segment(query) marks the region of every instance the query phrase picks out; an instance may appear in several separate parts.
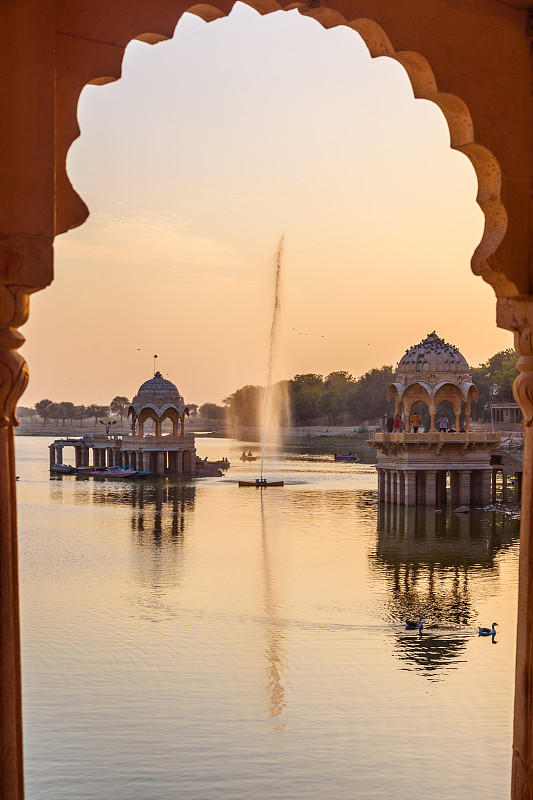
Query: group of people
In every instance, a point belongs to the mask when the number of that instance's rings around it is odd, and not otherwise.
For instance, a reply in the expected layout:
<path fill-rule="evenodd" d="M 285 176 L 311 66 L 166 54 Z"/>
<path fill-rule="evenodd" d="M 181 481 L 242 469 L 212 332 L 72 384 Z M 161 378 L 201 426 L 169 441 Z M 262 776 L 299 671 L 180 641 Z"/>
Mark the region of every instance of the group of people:
<path fill-rule="evenodd" d="M 398 413 L 394 415 L 392 413 L 388 416 L 386 425 L 388 433 L 399 433 L 405 431 L 405 421 L 401 415 Z M 450 424 L 448 418 L 444 412 L 438 420 L 438 429 L 440 433 L 448 432 L 455 432 L 450 428 Z M 415 411 L 410 418 L 411 430 L 415 433 L 417 433 L 420 427 L 420 419 L 418 414 Z"/>

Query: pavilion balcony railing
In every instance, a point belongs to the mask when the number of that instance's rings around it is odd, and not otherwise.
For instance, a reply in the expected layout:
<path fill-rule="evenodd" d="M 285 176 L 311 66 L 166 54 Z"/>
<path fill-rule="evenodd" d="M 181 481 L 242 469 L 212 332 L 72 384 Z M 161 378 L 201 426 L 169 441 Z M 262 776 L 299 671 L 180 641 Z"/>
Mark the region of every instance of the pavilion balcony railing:
<path fill-rule="evenodd" d="M 424 442 L 429 443 L 433 442 L 438 443 L 448 440 L 455 443 L 488 443 L 498 445 L 501 440 L 501 431 L 495 431 L 443 432 L 437 432 L 417 433 L 404 431 L 400 433 L 394 433 L 371 431 L 368 438 L 368 442 L 385 442 L 408 443 Z"/>

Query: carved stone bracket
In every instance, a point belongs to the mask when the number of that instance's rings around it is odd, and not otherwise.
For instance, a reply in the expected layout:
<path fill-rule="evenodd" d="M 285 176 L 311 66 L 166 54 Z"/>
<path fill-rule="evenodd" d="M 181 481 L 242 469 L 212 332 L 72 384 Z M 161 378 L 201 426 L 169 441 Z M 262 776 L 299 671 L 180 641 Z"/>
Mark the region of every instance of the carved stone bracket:
<path fill-rule="evenodd" d="M 514 342 L 516 351 L 521 357 L 517 363 L 520 374 L 516 379 L 513 388 L 513 394 L 522 411 L 524 428 L 530 428 L 533 423 L 533 296 L 515 296 L 506 298 L 499 298 L 497 308 L 497 321 L 499 326 L 511 330 L 514 334 Z"/>

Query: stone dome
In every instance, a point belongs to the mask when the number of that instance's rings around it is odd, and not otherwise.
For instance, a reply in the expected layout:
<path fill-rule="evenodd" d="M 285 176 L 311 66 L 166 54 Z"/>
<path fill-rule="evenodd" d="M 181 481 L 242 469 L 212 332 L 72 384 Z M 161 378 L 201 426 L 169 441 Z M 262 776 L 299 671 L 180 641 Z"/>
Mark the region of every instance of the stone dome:
<path fill-rule="evenodd" d="M 133 398 L 132 405 L 142 407 L 147 404 L 149 404 L 161 407 L 168 404 L 179 405 L 184 402 L 178 389 L 172 382 L 162 377 L 161 372 L 156 372 L 154 377 L 144 382 L 140 387 L 135 397 Z"/>
<path fill-rule="evenodd" d="M 434 332 L 426 337 L 423 341 L 407 350 L 399 362 L 397 370 L 397 375 L 427 375 L 431 374 L 436 376 L 450 374 L 468 376 L 469 368 L 465 359 L 456 347 L 447 343 Z"/>
<path fill-rule="evenodd" d="M 163 378 L 160 372 L 156 372 L 153 378 L 146 381 L 141 385 L 128 410 L 128 415 L 132 415 L 134 421 L 140 417 L 142 421 L 150 416 L 156 420 L 162 421 L 167 416 L 171 418 L 174 411 L 181 418 L 189 413 L 188 408 L 184 405 L 184 401 L 177 388 L 172 382 Z"/>

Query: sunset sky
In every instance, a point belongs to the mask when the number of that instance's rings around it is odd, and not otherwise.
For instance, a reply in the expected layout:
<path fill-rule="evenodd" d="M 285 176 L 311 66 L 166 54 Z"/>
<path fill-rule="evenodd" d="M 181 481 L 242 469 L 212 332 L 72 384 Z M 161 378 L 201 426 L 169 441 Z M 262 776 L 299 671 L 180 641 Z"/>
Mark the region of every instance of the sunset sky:
<path fill-rule="evenodd" d="M 23 348 L 32 379 L 21 404 L 30 405 L 43 397 L 80 403 L 109 402 L 116 394 L 133 397 L 140 383 L 153 374 L 153 353 L 163 374 L 176 383 L 187 402 L 219 401 L 242 385 L 265 382 L 276 248 L 285 233 L 279 353 L 275 378 L 345 369 L 357 377 L 374 366 L 397 363 L 403 352 L 433 330 L 458 347 L 472 366 L 513 343 L 510 333 L 496 329 L 494 291 L 470 272 L 469 259 L 482 233 L 483 217 L 475 202 L 476 178 L 469 160 L 449 148 L 449 133 L 441 112 L 431 102 L 415 100 L 404 69 L 388 58 L 371 59 L 359 36 L 345 27 L 328 30 L 294 11 L 263 16 L 238 3 L 229 18 L 207 24 L 193 15 L 184 15 L 172 40 L 153 46 L 134 41 L 127 49 L 120 82 L 84 88 L 78 107 L 82 135 L 69 150 L 69 177 L 92 213 L 85 225 L 56 240 L 56 278 L 51 288 L 32 297 L 32 320 L 22 329 L 28 341 Z"/>

